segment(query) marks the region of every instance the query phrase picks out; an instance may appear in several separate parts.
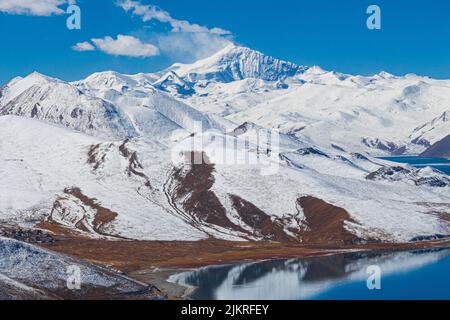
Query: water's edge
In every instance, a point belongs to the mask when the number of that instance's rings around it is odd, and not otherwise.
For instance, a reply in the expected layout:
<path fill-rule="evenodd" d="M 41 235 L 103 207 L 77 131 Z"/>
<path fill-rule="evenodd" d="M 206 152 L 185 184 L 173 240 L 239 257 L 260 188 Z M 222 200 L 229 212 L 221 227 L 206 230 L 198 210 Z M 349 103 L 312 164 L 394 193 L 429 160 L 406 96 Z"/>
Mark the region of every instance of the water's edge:
<path fill-rule="evenodd" d="M 204 300 L 253 299 L 257 300 L 278 299 L 292 300 L 305 299 L 328 299 L 327 294 L 339 300 L 340 291 L 335 288 L 358 285 L 353 298 L 357 299 L 366 295 L 370 300 L 371 297 L 359 283 L 366 278 L 365 266 L 380 264 L 386 275 L 386 279 L 398 277 L 402 278 L 424 270 L 430 265 L 450 262 L 450 247 L 432 249 L 408 251 L 391 251 L 387 250 L 348 252 L 316 257 L 309 257 L 293 259 L 269 260 L 209 266 L 170 275 L 165 281 L 190 288 L 183 298 L 195 300 L 199 299 Z M 383 298 L 383 293 L 391 299 L 392 291 L 385 291 L 374 297 Z M 448 298 L 450 298 L 450 287 L 448 287 Z M 450 276 L 446 277 L 450 285 Z M 398 298 L 403 298 L 399 292 Z"/>

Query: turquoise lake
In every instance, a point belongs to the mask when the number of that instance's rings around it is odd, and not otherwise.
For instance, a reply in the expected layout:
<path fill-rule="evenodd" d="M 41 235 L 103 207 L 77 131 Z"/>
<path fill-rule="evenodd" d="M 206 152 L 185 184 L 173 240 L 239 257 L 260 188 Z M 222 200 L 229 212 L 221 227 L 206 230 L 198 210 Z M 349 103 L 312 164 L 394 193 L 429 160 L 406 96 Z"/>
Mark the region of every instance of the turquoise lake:
<path fill-rule="evenodd" d="M 406 163 L 418 168 L 421 168 L 429 166 L 441 171 L 449 175 L 450 175 L 450 159 L 436 158 L 425 158 L 414 156 L 398 156 L 396 157 L 380 157 L 380 159 L 401 163 Z"/>
<path fill-rule="evenodd" d="M 170 281 L 177 283 L 197 287 L 190 297 L 194 300 L 330 300 L 344 300 L 348 299 L 365 300 L 392 300 L 403 299 L 412 300 L 421 299 L 446 300 L 450 299 L 450 249 L 386 253 L 364 252 L 339 254 L 321 257 L 269 261 L 208 267 L 172 276 Z M 368 286 L 369 277 L 368 268 L 375 266 L 380 269 L 380 289 L 370 290 Z"/>
<path fill-rule="evenodd" d="M 359 300 L 450 300 L 450 249 L 437 249 L 402 252 L 357 252 L 307 258 L 256 262 L 207 267 L 172 276 L 170 281 L 196 288 L 189 299 L 198 300 Z M 406 163 L 418 168 L 429 166 L 450 175 L 450 160 L 438 158 L 422 158 L 414 156 L 382 157 L 382 159 L 400 163 Z M 370 290 L 367 284 L 369 275 L 368 268 L 372 266 L 377 266 L 381 272 L 381 290 Z"/>

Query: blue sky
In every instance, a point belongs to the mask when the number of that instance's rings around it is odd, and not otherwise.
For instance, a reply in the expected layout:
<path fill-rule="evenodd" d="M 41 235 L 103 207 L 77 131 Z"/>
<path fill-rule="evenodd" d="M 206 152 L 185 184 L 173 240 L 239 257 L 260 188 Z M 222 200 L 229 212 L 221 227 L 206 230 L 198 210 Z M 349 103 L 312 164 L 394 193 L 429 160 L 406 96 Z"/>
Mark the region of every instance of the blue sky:
<path fill-rule="evenodd" d="M 150 72 L 160 70 L 175 62 L 189 62 L 212 53 L 230 40 L 280 58 L 307 65 L 319 65 L 326 69 L 355 74 L 373 74 L 383 70 L 396 74 L 414 73 L 440 78 L 450 78 L 450 1 L 436 0 L 421 1 L 417 0 L 348 0 L 342 1 L 320 0 L 311 1 L 295 0 L 237 0 L 217 1 L 195 0 L 186 1 L 174 0 L 120 0 L 138 3 L 150 12 L 154 5 L 159 8 L 145 21 L 144 16 L 125 10 L 112 0 L 78 0 L 82 15 L 82 30 L 67 30 L 66 24 L 67 15 L 61 13 L 68 7 L 67 0 L 35 0 L 36 7 L 22 8 L 19 0 L 17 8 L 13 6 L 14 0 L 9 0 L 9 6 L 0 3 L 0 27 L 2 31 L 0 57 L 0 84 L 17 75 L 26 75 L 34 70 L 66 80 L 80 79 L 96 71 L 113 70 L 125 73 Z M 370 31 L 366 27 L 366 9 L 371 4 L 378 4 L 382 11 L 382 29 Z M 93 51 L 75 51 L 72 46 L 87 41 Z M 132 52 L 125 47 L 130 43 L 134 43 Z M 118 35 L 124 36 L 118 43 Z M 41 2 L 45 7 L 38 7 Z"/>

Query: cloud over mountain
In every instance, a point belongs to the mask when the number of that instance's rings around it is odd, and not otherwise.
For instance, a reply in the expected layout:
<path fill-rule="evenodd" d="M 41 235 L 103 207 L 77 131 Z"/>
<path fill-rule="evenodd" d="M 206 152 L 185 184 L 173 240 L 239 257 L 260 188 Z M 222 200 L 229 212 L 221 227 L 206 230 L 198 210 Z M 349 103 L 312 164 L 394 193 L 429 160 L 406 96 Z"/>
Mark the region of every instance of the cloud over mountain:
<path fill-rule="evenodd" d="M 209 56 L 230 44 L 234 35 L 230 31 L 217 27 L 212 28 L 188 21 L 175 18 L 168 12 L 155 5 L 150 4 L 146 5 L 136 0 L 117 0 L 117 5 L 129 13 L 140 18 L 144 23 L 152 21 L 170 25 L 171 29 L 168 33 L 160 32 L 153 32 L 147 35 L 148 39 L 157 46 L 163 54 L 179 61 L 195 61 Z"/>
<path fill-rule="evenodd" d="M 217 35 L 230 35 L 232 32 L 219 28 L 215 27 L 210 29 L 204 26 L 199 25 L 185 20 L 180 20 L 172 17 L 170 13 L 154 5 L 142 5 L 139 1 L 129 0 L 119 0 L 117 3 L 118 6 L 122 8 L 126 11 L 132 13 L 133 15 L 140 16 L 145 23 L 152 20 L 156 20 L 160 22 L 170 24 L 172 28 L 172 32 L 204 33 L 209 33 Z"/>
<path fill-rule="evenodd" d="M 80 42 L 72 46 L 73 50 L 81 52 L 99 50 L 107 54 L 118 56 L 139 57 L 149 57 L 161 55 L 165 55 L 173 59 L 185 62 L 192 62 L 209 56 L 232 43 L 232 32 L 216 27 L 211 28 L 187 21 L 174 18 L 170 13 L 152 4 L 147 5 L 135 0 L 117 0 L 116 5 L 132 15 L 140 18 L 144 24 L 140 37 L 120 35 L 115 39 L 109 35 L 102 38 L 97 38 L 86 41 Z M 168 32 L 146 32 L 145 23 L 150 21 L 157 21 L 164 24 L 169 24 L 172 29 Z"/>
<path fill-rule="evenodd" d="M 159 49 L 155 46 L 148 43 L 144 43 L 140 40 L 132 36 L 124 35 L 118 35 L 116 39 L 109 36 L 102 38 L 95 38 L 91 40 L 96 46 L 87 41 L 78 43 L 72 47 L 73 50 L 78 51 L 94 51 L 96 48 L 101 51 L 107 54 L 117 56 L 140 57 L 142 58 L 156 56 L 160 54 Z"/>

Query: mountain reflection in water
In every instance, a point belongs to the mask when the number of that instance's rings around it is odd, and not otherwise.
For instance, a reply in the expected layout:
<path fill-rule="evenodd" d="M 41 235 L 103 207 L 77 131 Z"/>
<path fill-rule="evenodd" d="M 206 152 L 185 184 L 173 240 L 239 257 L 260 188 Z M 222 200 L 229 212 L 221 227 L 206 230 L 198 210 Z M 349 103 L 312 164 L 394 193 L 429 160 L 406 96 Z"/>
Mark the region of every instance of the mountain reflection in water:
<path fill-rule="evenodd" d="M 212 266 L 171 276 L 170 281 L 177 283 L 196 287 L 190 298 L 196 300 L 239 300 L 254 299 L 258 300 L 279 299 L 291 300 L 308 299 L 373 299 L 405 299 L 409 297 L 408 293 L 415 292 L 420 298 L 450 298 L 450 277 L 448 273 L 450 265 L 450 249 L 424 250 L 408 252 L 357 252 L 297 259 L 267 261 L 220 266 Z M 381 268 L 382 276 L 382 290 L 371 291 L 367 288 L 366 283 L 368 276 L 366 267 L 376 265 Z M 436 269 L 427 271 L 431 265 Z M 418 287 L 413 287 L 416 280 Z M 423 297 L 419 295 L 423 289 Z"/>

